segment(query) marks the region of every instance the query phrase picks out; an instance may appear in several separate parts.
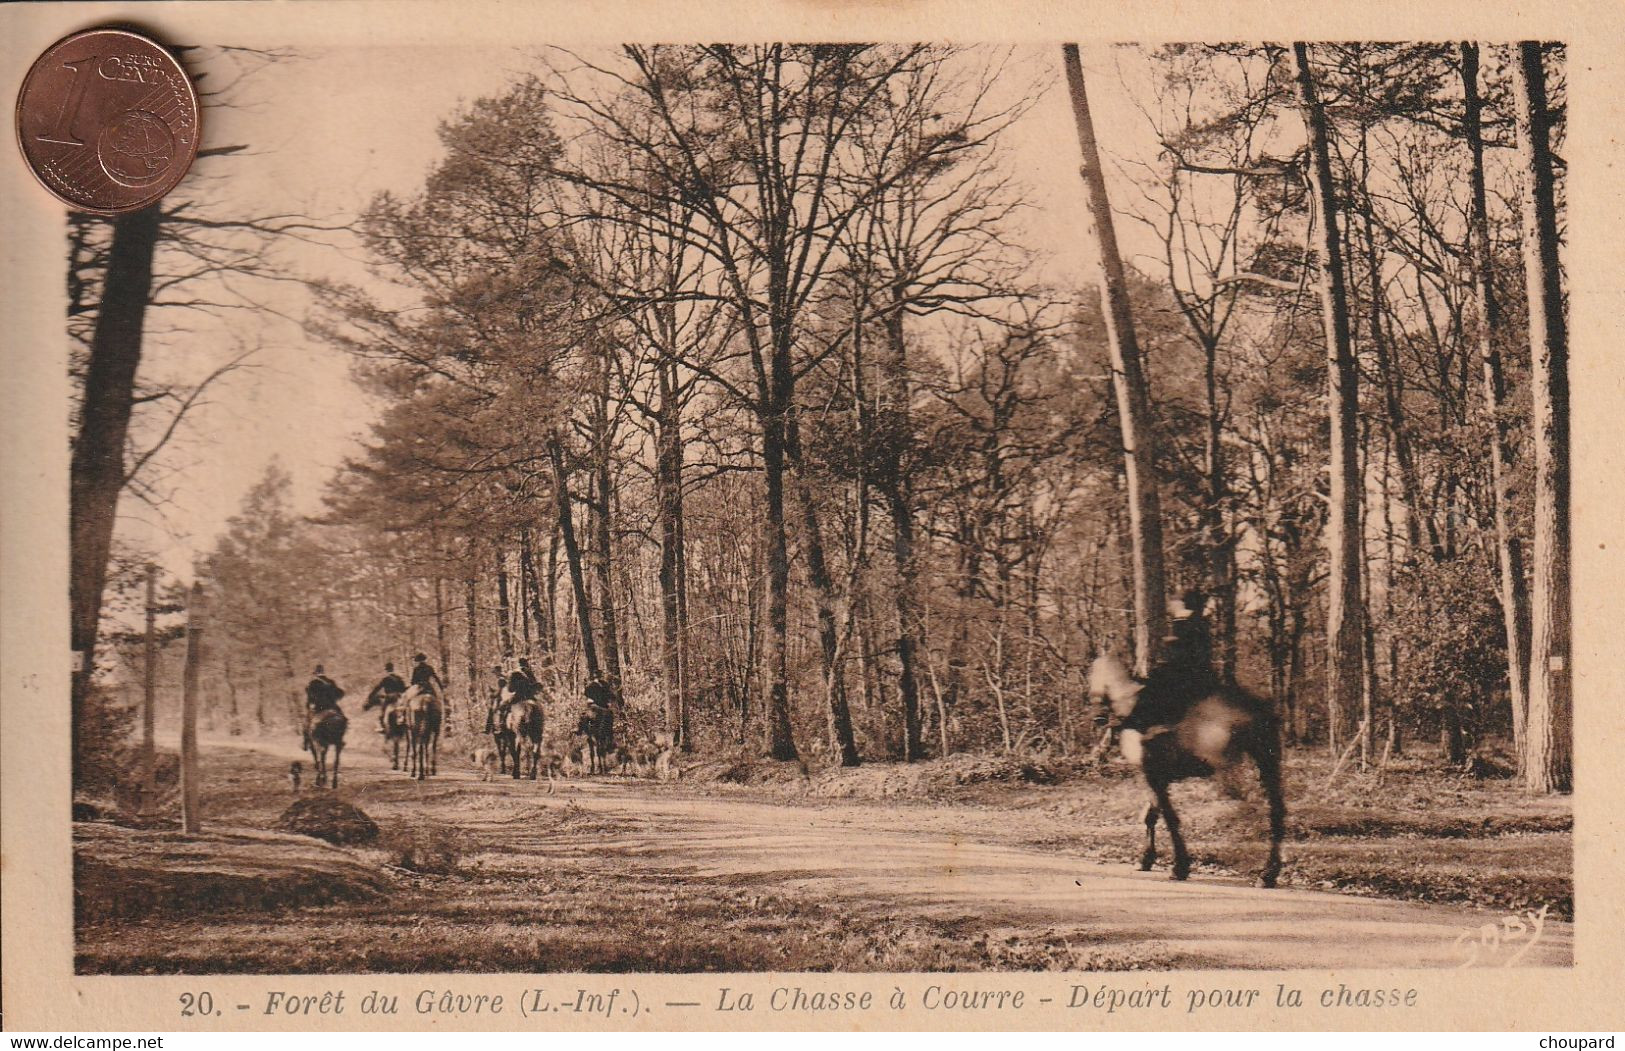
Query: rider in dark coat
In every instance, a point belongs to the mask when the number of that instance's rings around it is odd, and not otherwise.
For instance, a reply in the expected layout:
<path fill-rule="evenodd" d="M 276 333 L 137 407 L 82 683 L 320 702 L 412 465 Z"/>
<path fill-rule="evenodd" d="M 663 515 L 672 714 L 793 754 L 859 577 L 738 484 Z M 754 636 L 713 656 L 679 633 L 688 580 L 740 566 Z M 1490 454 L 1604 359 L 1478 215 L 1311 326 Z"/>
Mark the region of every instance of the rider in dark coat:
<path fill-rule="evenodd" d="M 521 657 L 518 662 L 518 669 L 530 683 L 533 689 L 532 696 L 539 696 L 541 691 L 541 685 L 539 680 L 532 668 L 528 658 Z"/>
<path fill-rule="evenodd" d="M 413 656 L 414 665 L 410 679 L 411 685 L 419 687 L 424 691 L 432 693 L 436 697 L 440 697 L 444 689 L 444 683 L 432 666 L 428 664 L 426 655 L 421 652 Z"/>
<path fill-rule="evenodd" d="M 1186 614 L 1174 620 L 1159 662 L 1147 678 L 1132 712 L 1121 724 L 1125 728 L 1144 732 L 1153 727 L 1170 725 L 1178 721 L 1192 704 L 1220 686 L 1212 667 L 1212 637 L 1205 615 L 1206 595 L 1198 589 L 1191 589 L 1181 598 Z"/>
<path fill-rule="evenodd" d="M 369 710 L 375 707 L 379 707 L 379 733 L 387 733 L 385 722 L 389 706 L 406 692 L 407 684 L 394 670 L 393 663 L 386 663 L 384 676 L 370 692 L 362 710 Z"/>
<path fill-rule="evenodd" d="M 525 668 L 521 667 L 516 669 L 508 676 L 506 685 L 512 702 L 517 703 L 535 698 L 539 692 L 539 683 L 531 676 L 527 672 Z"/>
<path fill-rule="evenodd" d="M 325 673 L 322 665 L 317 665 L 314 670 L 314 676 L 306 686 L 307 712 L 312 715 L 329 710 L 341 712 L 338 702 L 344 695 L 344 691 L 330 678 Z"/>

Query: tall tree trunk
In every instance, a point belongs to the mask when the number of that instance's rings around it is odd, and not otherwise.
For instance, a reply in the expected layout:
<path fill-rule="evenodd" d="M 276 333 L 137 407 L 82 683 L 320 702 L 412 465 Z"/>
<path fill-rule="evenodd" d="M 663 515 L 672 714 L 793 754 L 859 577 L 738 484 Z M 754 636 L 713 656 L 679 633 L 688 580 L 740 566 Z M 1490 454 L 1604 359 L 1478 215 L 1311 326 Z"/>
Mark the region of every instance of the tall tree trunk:
<path fill-rule="evenodd" d="M 480 697 L 475 696 L 479 679 L 478 654 L 478 583 L 471 550 L 469 560 L 469 575 L 464 579 L 466 620 L 466 663 L 469 705 L 468 710 L 470 720 L 474 719 L 474 714 L 479 708 Z"/>
<path fill-rule="evenodd" d="M 679 557 L 679 523 L 682 516 L 681 463 L 683 452 L 681 425 L 671 364 L 662 362 L 658 374 L 660 397 L 656 418 L 656 483 L 661 535 L 659 578 L 662 614 L 662 660 L 664 676 L 664 728 L 680 745 L 684 743 L 683 725 L 684 685 L 683 677 Z"/>
<path fill-rule="evenodd" d="M 1112 214 L 1091 119 L 1078 45 L 1063 45 L 1064 60 L 1082 158 L 1082 170 L 1099 261 L 1102 304 L 1111 352 L 1114 383 L 1123 443 L 1133 555 L 1135 610 L 1135 670 L 1138 675 L 1147 675 L 1160 647 L 1167 621 L 1160 505 L 1148 390 L 1134 328 L 1124 270 L 1116 239 Z"/>
<path fill-rule="evenodd" d="M 607 350 L 603 354 L 602 383 L 594 410 L 594 481 L 596 492 L 594 502 L 594 565 L 600 608 L 600 622 L 604 672 L 618 700 L 623 679 L 613 573 L 612 516 L 613 512 L 612 443 L 609 418 L 609 355 Z"/>
<path fill-rule="evenodd" d="M 916 598 L 918 573 L 915 550 L 915 530 L 912 503 L 907 483 L 900 478 L 884 487 L 893 524 L 893 552 L 897 578 L 895 602 L 898 621 L 899 694 L 904 716 L 904 760 L 911 762 L 924 756 L 922 739 L 917 671 L 920 636 L 918 604 Z"/>
<path fill-rule="evenodd" d="M 1368 543 L 1370 509 L 1368 501 L 1361 500 L 1360 555 L 1361 605 L 1366 614 L 1362 626 L 1362 659 L 1361 724 L 1359 746 L 1360 770 L 1365 771 L 1372 760 L 1376 721 L 1375 714 L 1380 702 L 1381 689 L 1376 647 L 1375 618 L 1371 616 L 1373 580 L 1370 570 L 1370 555 Z M 1369 420 L 1362 430 L 1360 443 L 1363 465 L 1360 473 L 1363 483 L 1368 482 L 1372 471 L 1371 441 L 1373 428 Z"/>
<path fill-rule="evenodd" d="M 1543 792 L 1569 791 L 1572 785 L 1572 752 L 1569 401 L 1568 352 L 1549 133 L 1552 114 L 1548 107 L 1541 43 L 1527 40 L 1517 45 L 1514 66 L 1518 151 L 1522 180 L 1523 255 L 1527 289 L 1531 352 L 1532 424 L 1535 457 L 1532 640 L 1523 778 L 1528 788 Z"/>
<path fill-rule="evenodd" d="M 533 641 L 531 612 L 534 607 L 534 592 L 532 588 L 532 575 L 526 568 L 529 555 L 529 531 L 521 528 L 518 561 L 516 618 L 519 622 L 519 632 L 517 638 L 520 653 L 528 656 L 531 652 Z"/>
<path fill-rule="evenodd" d="M 802 511 L 808 567 L 808 580 L 813 585 L 826 695 L 832 735 L 840 754 L 842 767 L 859 766 L 860 759 L 853 730 L 836 618 L 834 591 L 825 556 L 821 526 L 810 485 L 798 469 L 796 479 L 798 496 Z"/>
<path fill-rule="evenodd" d="M 544 608 L 542 598 L 543 594 L 535 563 L 533 535 L 530 529 L 521 531 L 520 566 L 523 592 L 528 603 L 528 619 L 534 626 L 534 639 L 539 648 L 547 649 L 549 634 L 549 614 Z M 527 636 L 527 647 L 531 640 Z"/>
<path fill-rule="evenodd" d="M 1491 445 L 1492 498 L 1501 586 L 1500 595 L 1506 636 L 1509 684 L 1515 752 L 1521 765 L 1524 754 L 1530 668 L 1531 613 L 1525 576 L 1523 543 L 1512 527 L 1510 516 L 1514 455 L 1510 423 L 1506 416 L 1507 387 L 1499 347 L 1504 323 L 1494 285 L 1494 263 L 1489 231 L 1481 113 L 1484 106 L 1478 90 L 1479 49 L 1476 43 L 1462 43 L 1461 59 L 1465 106 L 1464 124 L 1471 157 L 1472 206 L 1469 230 L 1479 311 L 1478 350 L 1481 361 L 1485 408 L 1495 432 Z"/>
<path fill-rule="evenodd" d="M 1203 338 L 1205 404 L 1204 463 L 1207 488 L 1202 514 L 1204 538 L 1207 549 L 1209 582 L 1215 605 L 1217 673 L 1224 682 L 1235 682 L 1237 658 L 1236 584 L 1234 544 L 1224 515 L 1229 487 L 1222 443 L 1222 417 L 1219 404 L 1218 345 L 1215 340 Z"/>
<path fill-rule="evenodd" d="M 763 542 L 767 558 L 767 635 L 763 649 L 768 687 L 767 728 L 769 755 L 776 760 L 794 760 L 798 756 L 790 720 L 787 657 L 788 557 L 784 499 L 787 417 L 790 407 L 786 400 L 775 399 L 775 409 L 763 415 L 763 453 L 766 509 Z"/>
<path fill-rule="evenodd" d="M 908 763 L 923 757 L 923 751 L 917 668 L 920 639 L 918 591 L 918 570 L 915 551 L 915 527 L 911 485 L 907 474 L 901 437 L 895 437 L 887 446 L 887 461 L 880 482 L 893 523 L 893 554 L 897 581 L 895 599 L 898 627 L 899 693 L 904 719 L 903 759 Z M 914 434 L 910 410 L 911 393 L 908 378 L 903 303 L 907 287 L 894 288 L 894 304 L 887 312 L 885 324 L 888 359 L 882 365 L 884 393 L 893 422 L 892 435 L 910 437 Z"/>
<path fill-rule="evenodd" d="M 562 532 L 559 521 L 556 517 L 550 531 L 549 546 L 545 571 L 545 585 L 547 616 L 544 639 L 549 665 L 555 664 L 558 650 L 558 558 Z"/>
<path fill-rule="evenodd" d="M 438 667 L 449 679 L 451 675 L 450 665 L 451 659 L 446 620 L 446 611 L 443 576 L 437 567 L 433 580 L 436 640 L 437 644 Z M 472 703 L 473 680 L 469 680 L 470 705 Z"/>
<path fill-rule="evenodd" d="M 70 469 L 70 643 L 77 657 L 70 683 L 70 751 L 76 775 L 80 758 L 79 735 L 94 668 L 95 648 L 119 497 L 125 483 L 125 452 L 135 386 L 143 348 L 144 320 L 152 289 L 152 264 L 161 224 L 159 204 L 115 219 L 102 298 L 94 328 L 84 382 L 79 429 L 75 438 Z"/>
<path fill-rule="evenodd" d="M 679 747 L 686 752 L 692 750 L 690 727 L 693 645 L 689 612 L 688 552 L 683 502 L 684 484 L 684 456 L 680 428 L 674 460 L 673 488 L 677 498 L 674 541 L 676 554 L 675 565 L 677 624 L 678 634 L 677 645 L 679 680 L 679 703 L 677 729 Z"/>
<path fill-rule="evenodd" d="M 568 478 L 561 439 L 555 434 L 549 441 L 549 458 L 552 466 L 559 536 L 564 547 L 578 624 L 580 642 L 588 681 L 601 680 L 601 673 L 594 637 L 590 601 L 586 592 L 586 585 L 580 549 L 575 536 Z"/>
<path fill-rule="evenodd" d="M 1323 320 L 1328 361 L 1328 412 L 1330 424 L 1330 510 L 1326 530 L 1329 570 L 1327 592 L 1327 665 L 1326 680 L 1329 729 L 1335 743 L 1341 719 L 1359 707 L 1362 691 L 1363 610 L 1360 598 L 1360 512 L 1361 494 L 1358 457 L 1358 377 L 1351 339 L 1339 233 L 1337 197 L 1331 168 L 1327 121 L 1317 94 L 1306 43 L 1296 41 L 1294 48 L 1297 82 L 1310 148 Z"/>
<path fill-rule="evenodd" d="M 497 593 L 497 623 L 500 646 L 500 657 L 505 661 L 511 660 L 514 656 L 512 626 L 512 615 L 507 558 L 507 552 L 499 545 L 497 549 L 495 570 Z"/>

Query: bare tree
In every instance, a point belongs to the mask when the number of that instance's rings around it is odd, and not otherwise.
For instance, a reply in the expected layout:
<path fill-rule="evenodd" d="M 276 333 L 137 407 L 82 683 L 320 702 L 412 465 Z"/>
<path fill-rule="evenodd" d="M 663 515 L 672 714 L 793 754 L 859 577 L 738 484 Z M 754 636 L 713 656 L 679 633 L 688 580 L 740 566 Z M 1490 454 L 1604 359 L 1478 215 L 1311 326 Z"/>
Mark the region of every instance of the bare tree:
<path fill-rule="evenodd" d="M 1329 568 L 1327 599 L 1327 698 L 1334 745 L 1338 719 L 1358 709 L 1362 694 L 1363 639 L 1361 589 L 1361 487 L 1358 450 L 1358 374 L 1352 346 L 1338 217 L 1337 189 L 1332 172 L 1328 124 L 1317 93 L 1308 44 L 1296 41 L 1293 46 L 1299 96 L 1309 141 L 1311 182 L 1314 188 L 1316 233 L 1315 246 L 1319 264 L 1323 322 L 1328 363 L 1328 411 L 1330 423 L 1330 514 L 1326 534 Z"/>
<path fill-rule="evenodd" d="M 1112 213 L 1090 113 L 1078 45 L 1063 45 L 1063 55 L 1082 157 L 1082 170 L 1098 258 L 1103 313 L 1107 324 L 1124 454 L 1133 556 L 1135 611 L 1135 671 L 1145 676 L 1154 662 L 1167 626 L 1161 510 L 1148 388 L 1129 304 L 1127 284 L 1116 239 Z"/>
<path fill-rule="evenodd" d="M 1538 792 L 1568 791 L 1572 784 L 1572 680 L 1571 659 L 1569 392 L 1567 331 L 1558 235 L 1550 129 L 1553 116 L 1548 104 L 1542 44 L 1536 40 L 1517 44 L 1514 72 L 1523 226 L 1523 252 L 1530 332 L 1535 476 L 1535 530 L 1533 554 L 1532 643 L 1524 767 L 1525 784 Z"/>
<path fill-rule="evenodd" d="M 1479 310 L 1477 338 L 1482 371 L 1485 408 L 1493 429 L 1490 454 L 1494 522 L 1501 583 L 1501 602 L 1507 642 L 1507 661 L 1515 750 L 1521 761 L 1524 750 L 1529 681 L 1530 610 L 1522 538 L 1514 532 L 1511 521 L 1512 480 L 1515 454 L 1507 412 L 1507 384 L 1499 344 L 1506 336 L 1499 297 L 1495 288 L 1493 249 L 1490 238 L 1488 202 L 1484 164 L 1483 103 L 1478 84 L 1479 44 L 1464 41 L 1460 46 L 1461 74 L 1464 97 L 1464 127 L 1471 159 L 1470 249 Z"/>

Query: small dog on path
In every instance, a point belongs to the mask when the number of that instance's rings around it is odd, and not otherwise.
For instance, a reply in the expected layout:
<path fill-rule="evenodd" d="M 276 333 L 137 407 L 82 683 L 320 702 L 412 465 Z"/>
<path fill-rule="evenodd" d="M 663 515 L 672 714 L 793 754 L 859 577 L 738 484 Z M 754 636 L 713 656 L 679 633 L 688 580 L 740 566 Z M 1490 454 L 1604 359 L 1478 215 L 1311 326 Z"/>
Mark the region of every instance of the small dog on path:
<path fill-rule="evenodd" d="M 302 761 L 291 761 L 289 769 L 288 776 L 292 790 L 296 793 L 300 792 L 303 769 Z"/>
<path fill-rule="evenodd" d="M 487 746 L 474 749 L 471 754 L 471 761 L 476 768 L 480 770 L 480 780 L 485 781 L 491 781 L 497 772 L 498 764 L 498 758 L 494 748 Z"/>

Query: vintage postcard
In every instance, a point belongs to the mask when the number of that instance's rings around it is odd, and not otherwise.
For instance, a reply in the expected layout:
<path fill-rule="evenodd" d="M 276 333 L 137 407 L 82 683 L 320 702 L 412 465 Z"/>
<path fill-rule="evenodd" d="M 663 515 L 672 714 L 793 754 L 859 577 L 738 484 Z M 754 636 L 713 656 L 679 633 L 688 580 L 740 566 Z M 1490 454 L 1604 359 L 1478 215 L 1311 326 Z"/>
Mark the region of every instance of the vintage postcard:
<path fill-rule="evenodd" d="M 1621 1026 L 1620 588 L 1621 82 L 1618 11 L 1455 4 L 1252 10 L 1241 5 L 677 4 L 356 3 L 336 4 L 39 4 L 0 9 L 0 76 L 14 128 L 0 170 L 7 410 L 0 416 L 0 716 L 3 720 L 4 1021 L 11 1030 L 1534 1029 L 1571 1033 Z"/>

